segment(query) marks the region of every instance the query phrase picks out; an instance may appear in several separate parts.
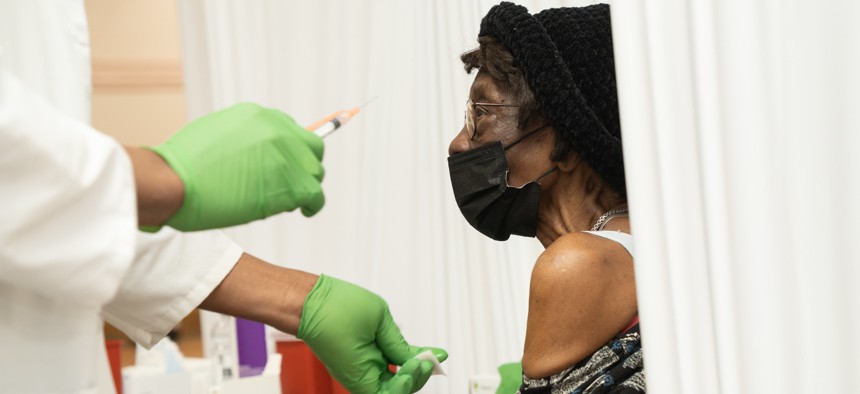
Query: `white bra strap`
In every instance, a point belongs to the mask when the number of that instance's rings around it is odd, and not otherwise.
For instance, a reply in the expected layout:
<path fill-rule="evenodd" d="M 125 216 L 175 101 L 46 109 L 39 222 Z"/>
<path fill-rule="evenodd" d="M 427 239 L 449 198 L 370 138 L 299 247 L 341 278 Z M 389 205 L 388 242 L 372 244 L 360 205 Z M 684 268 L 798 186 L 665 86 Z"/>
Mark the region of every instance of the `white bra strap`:
<path fill-rule="evenodd" d="M 632 235 L 618 231 L 584 231 L 587 233 L 607 239 L 614 241 L 622 245 L 635 260 L 634 249 L 634 244 L 633 240 Z"/>

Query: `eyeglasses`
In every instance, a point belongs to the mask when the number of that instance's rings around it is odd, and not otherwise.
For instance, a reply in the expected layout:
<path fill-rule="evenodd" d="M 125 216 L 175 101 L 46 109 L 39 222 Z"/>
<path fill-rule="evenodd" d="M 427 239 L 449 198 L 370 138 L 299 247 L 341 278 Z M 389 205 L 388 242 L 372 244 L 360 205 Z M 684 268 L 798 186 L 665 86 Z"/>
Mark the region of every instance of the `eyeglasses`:
<path fill-rule="evenodd" d="M 475 136 L 476 130 L 475 113 L 475 109 L 477 106 L 496 107 L 518 107 L 518 105 L 503 104 L 497 103 L 475 103 L 470 98 L 467 102 L 467 108 L 465 112 L 465 118 L 464 120 L 467 132 L 470 139 L 473 140 Z"/>

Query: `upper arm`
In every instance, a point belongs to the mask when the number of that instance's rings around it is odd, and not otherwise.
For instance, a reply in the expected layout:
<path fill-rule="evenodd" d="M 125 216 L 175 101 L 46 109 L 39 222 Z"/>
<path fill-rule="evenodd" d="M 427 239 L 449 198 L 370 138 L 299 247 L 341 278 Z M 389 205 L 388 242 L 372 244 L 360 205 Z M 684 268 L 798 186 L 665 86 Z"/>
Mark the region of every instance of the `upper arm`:
<path fill-rule="evenodd" d="M 562 370 L 585 358 L 620 332 L 636 313 L 635 287 L 632 274 L 632 261 L 626 253 L 620 255 L 607 241 L 587 234 L 575 233 L 563 236 L 549 247 L 539 258 L 532 273 L 526 341 L 523 364 L 526 375 L 532 377 L 543 377 Z"/>
<path fill-rule="evenodd" d="M 0 200 L 3 206 L 0 230 L 0 279 L 11 285 L 74 305 L 99 306 L 112 297 L 133 256 L 136 215 L 133 179 L 128 159 L 120 146 L 112 139 L 59 111 L 32 91 L 13 75 L 0 67 L 0 144 L 4 152 L 0 155 Z"/>

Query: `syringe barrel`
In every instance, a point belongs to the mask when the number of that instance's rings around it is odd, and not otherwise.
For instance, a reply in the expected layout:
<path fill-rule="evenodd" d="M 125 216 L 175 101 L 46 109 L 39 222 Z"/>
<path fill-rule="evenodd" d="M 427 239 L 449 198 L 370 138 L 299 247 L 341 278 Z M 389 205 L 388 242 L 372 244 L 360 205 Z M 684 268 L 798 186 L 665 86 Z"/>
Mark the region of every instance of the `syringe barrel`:
<path fill-rule="evenodd" d="M 313 131 L 318 137 L 323 138 L 332 132 L 336 130 L 338 126 L 336 126 L 334 122 L 330 121 L 317 128 Z"/>
<path fill-rule="evenodd" d="M 315 124 L 308 127 L 308 129 L 314 132 L 318 136 L 322 138 L 336 130 L 349 121 L 358 112 L 358 108 L 353 108 L 352 110 L 336 112 L 325 119 Z"/>
<path fill-rule="evenodd" d="M 316 135 L 322 138 L 339 128 L 346 123 L 352 118 L 352 114 L 346 111 L 342 111 L 336 115 L 333 119 L 321 126 L 314 131 Z"/>
<path fill-rule="evenodd" d="M 347 111 L 343 111 L 334 117 L 333 121 L 336 121 L 340 124 L 336 127 L 338 128 L 343 125 L 350 121 L 353 115 L 349 112 Z"/>

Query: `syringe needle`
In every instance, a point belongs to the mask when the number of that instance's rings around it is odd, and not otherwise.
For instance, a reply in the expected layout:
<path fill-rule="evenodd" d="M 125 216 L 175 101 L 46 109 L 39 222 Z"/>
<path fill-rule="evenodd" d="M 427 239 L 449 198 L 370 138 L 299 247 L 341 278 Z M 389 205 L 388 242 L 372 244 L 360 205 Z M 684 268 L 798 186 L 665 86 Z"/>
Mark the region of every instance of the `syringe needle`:
<path fill-rule="evenodd" d="M 369 100 L 367 101 L 358 108 L 361 109 L 362 109 L 369 104 L 378 98 L 380 96 L 376 95 L 378 96 L 375 96 Z"/>

